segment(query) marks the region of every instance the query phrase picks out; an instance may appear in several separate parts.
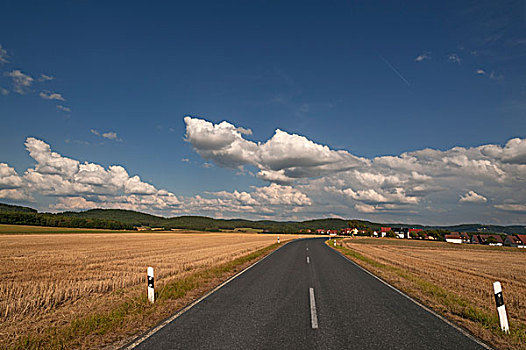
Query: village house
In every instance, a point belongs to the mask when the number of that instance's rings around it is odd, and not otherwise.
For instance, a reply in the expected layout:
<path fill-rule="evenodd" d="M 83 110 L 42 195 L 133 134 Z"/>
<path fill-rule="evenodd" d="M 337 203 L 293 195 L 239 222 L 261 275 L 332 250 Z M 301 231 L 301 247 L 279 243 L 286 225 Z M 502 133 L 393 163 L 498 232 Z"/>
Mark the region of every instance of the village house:
<path fill-rule="evenodd" d="M 505 240 L 504 243 L 505 246 L 521 248 L 526 248 L 526 235 L 508 235 Z"/>
<path fill-rule="evenodd" d="M 484 244 L 494 246 L 502 246 L 504 242 L 503 243 L 502 236 L 498 235 L 480 234 L 482 235 L 473 235 L 471 241 L 471 243 L 476 244 Z"/>
<path fill-rule="evenodd" d="M 349 228 L 345 228 L 340 231 L 342 235 L 343 234 L 349 234 L 347 235 L 353 234 L 354 229 Z"/>
<path fill-rule="evenodd" d="M 463 244 L 462 239 L 458 234 L 459 233 L 455 232 L 457 234 L 452 233 L 450 234 L 446 234 L 444 237 L 447 243 Z"/>
<path fill-rule="evenodd" d="M 423 231 L 423 229 L 410 228 L 409 231 L 409 235 L 411 238 L 411 234 L 418 234 L 418 233 Z"/>
<path fill-rule="evenodd" d="M 470 243 L 470 239 L 468 234 L 464 232 L 458 233 L 460 232 L 451 232 L 450 234 L 446 234 L 444 237 L 446 241 L 446 242 L 453 243 Z"/>

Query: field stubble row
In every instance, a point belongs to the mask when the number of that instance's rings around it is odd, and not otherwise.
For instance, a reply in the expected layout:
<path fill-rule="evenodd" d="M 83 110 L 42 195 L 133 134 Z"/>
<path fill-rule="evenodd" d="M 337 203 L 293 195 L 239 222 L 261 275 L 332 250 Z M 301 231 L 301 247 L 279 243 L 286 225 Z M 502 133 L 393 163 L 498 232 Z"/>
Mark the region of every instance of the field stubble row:
<path fill-rule="evenodd" d="M 526 251 L 515 248 L 493 248 L 436 242 L 420 242 L 379 239 L 347 239 L 342 245 L 367 258 L 389 267 L 393 267 L 399 271 L 409 272 L 412 276 L 428 282 L 465 300 L 489 315 L 497 315 L 492 283 L 499 280 L 503 286 L 505 303 L 512 326 L 526 328 Z M 411 281 L 387 270 L 371 266 L 366 267 L 419 299 L 437 310 L 446 314 L 450 311 L 431 296 L 420 292 Z M 477 335 L 487 339 L 503 348 L 517 348 L 507 344 L 493 335 L 486 329 L 480 329 L 479 325 L 471 324 L 457 315 L 452 314 L 452 318 L 457 320 Z"/>
<path fill-rule="evenodd" d="M 143 292 L 142 287 L 146 280 L 146 266 L 155 267 L 156 284 L 159 288 L 173 280 L 234 259 L 276 242 L 276 236 L 270 235 L 213 233 L 208 234 L 154 233 L 112 234 L 60 234 L 30 235 L 0 235 L 0 340 L 0 345 L 12 344 L 16 339 L 25 334 L 38 332 L 47 327 L 63 325 L 76 318 L 99 308 L 107 309 L 121 301 Z"/>

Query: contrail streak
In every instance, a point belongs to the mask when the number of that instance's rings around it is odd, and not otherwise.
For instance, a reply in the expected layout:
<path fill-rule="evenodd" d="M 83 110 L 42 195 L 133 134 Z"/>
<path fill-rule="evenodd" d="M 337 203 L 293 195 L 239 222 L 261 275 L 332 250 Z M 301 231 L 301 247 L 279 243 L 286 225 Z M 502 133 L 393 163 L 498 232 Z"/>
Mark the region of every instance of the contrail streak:
<path fill-rule="evenodd" d="M 396 73 L 401 80 L 403 80 L 403 82 L 407 84 L 408 87 L 412 86 L 411 85 L 397 69 L 386 59 L 382 56 L 380 54 L 381 59 L 387 64 L 392 71 Z"/>

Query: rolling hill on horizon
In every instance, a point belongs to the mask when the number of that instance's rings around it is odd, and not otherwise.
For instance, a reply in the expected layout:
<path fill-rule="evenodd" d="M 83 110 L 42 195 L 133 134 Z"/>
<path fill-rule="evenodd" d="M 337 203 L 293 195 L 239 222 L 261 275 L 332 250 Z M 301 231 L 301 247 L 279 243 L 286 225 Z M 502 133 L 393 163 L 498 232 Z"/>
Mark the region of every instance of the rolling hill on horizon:
<path fill-rule="evenodd" d="M 351 226 L 376 230 L 383 226 L 400 227 L 410 227 L 426 229 L 434 229 L 464 232 L 519 234 L 526 233 L 526 227 L 521 225 L 511 225 L 507 226 L 475 224 L 464 224 L 449 226 L 430 226 L 414 224 L 397 224 L 377 223 L 363 220 L 328 218 L 316 219 L 297 222 L 293 221 L 286 221 L 260 220 L 256 221 L 243 219 L 218 219 L 202 216 L 183 216 L 167 218 L 150 214 L 130 210 L 118 209 L 92 209 L 84 211 L 67 211 L 59 213 L 49 213 L 41 212 L 29 207 L 11 205 L 0 203 L 0 223 L 17 224 L 17 219 L 20 224 L 62 226 L 66 226 L 70 223 L 77 226 L 72 227 L 93 227 L 100 226 L 100 228 L 131 229 L 137 226 L 160 227 L 167 229 L 189 229 L 211 231 L 222 229 L 251 228 L 264 230 L 270 232 L 281 232 L 285 233 L 308 229 L 341 229 Z M 47 218 L 46 222 L 42 222 L 36 218 Z"/>

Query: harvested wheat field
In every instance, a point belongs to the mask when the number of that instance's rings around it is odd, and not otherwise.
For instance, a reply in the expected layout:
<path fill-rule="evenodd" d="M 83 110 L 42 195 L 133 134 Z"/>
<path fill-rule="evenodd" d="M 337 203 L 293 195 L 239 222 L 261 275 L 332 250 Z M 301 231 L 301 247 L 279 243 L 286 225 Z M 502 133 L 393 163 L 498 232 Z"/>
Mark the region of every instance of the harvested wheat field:
<path fill-rule="evenodd" d="M 111 312 L 125 301 L 138 300 L 145 291 L 146 271 L 147 266 L 154 266 L 156 278 L 156 290 L 162 293 L 163 286 L 197 273 L 232 261 L 276 242 L 276 235 L 212 233 L 166 233 L 65 234 L 0 235 L 0 348 L 19 347 L 40 347 L 43 338 L 45 347 L 54 347 L 49 330 L 70 325 L 72 321 L 94 313 Z M 99 347 L 101 343 L 93 342 L 86 345 L 74 341 L 72 347 Z M 189 289 L 204 287 L 192 279 L 193 285 Z M 183 306 L 180 301 L 171 308 Z M 293 239 L 295 235 L 280 238 Z M 146 314 L 152 310 L 145 309 Z"/>
<path fill-rule="evenodd" d="M 496 247 L 462 244 L 457 245 L 449 243 L 388 239 L 348 239 L 343 241 L 344 252 L 355 261 L 427 305 L 457 322 L 476 335 L 499 348 L 508 349 L 526 348 L 526 250 L 514 248 Z M 499 329 L 492 283 L 499 280 L 503 287 L 505 301 L 511 325 L 511 335 L 502 334 Z"/>

